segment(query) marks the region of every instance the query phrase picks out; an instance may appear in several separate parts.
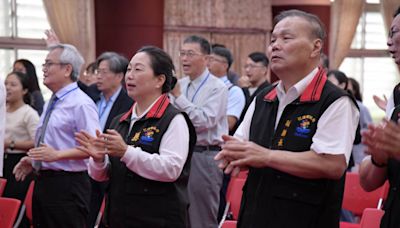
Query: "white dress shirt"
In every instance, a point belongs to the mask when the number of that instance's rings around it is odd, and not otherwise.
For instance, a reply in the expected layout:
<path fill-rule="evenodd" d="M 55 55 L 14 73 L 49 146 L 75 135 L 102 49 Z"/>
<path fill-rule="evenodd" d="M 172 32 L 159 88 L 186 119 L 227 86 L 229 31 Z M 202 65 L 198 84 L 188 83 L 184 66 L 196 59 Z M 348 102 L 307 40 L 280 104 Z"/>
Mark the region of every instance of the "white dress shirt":
<path fill-rule="evenodd" d="M 173 100 L 172 98 L 173 103 L 178 109 L 187 113 L 196 130 L 197 136 L 197 141 L 196 145 L 201 145 L 205 146 L 210 145 L 218 145 L 222 144 L 222 134 L 228 134 L 227 110 L 228 90 L 225 85 L 221 80 L 214 76 L 206 69 L 199 77 L 192 81 L 191 81 L 189 77 L 185 77 L 179 80 L 181 91 L 181 95 Z"/>
<path fill-rule="evenodd" d="M 4 152 L 4 143 L 5 131 L 6 111 L 6 91 L 4 82 L 2 78 L 0 76 L 0 127 L 1 125 L 0 130 L 0 177 L 4 176 L 3 175 L 3 164 L 4 158 L 3 160 Z"/>
<path fill-rule="evenodd" d="M 347 162 L 349 161 L 359 119 L 359 111 L 349 97 L 343 96 L 331 104 L 321 116 L 318 122 L 316 132 L 312 139 L 312 144 L 310 149 L 321 154 L 330 154 L 337 155 L 344 154 Z M 318 69 L 314 69 L 312 72 L 292 87 L 285 93 L 282 82 L 279 82 L 277 86 L 277 96 L 279 100 L 279 106 L 275 125 L 275 129 L 286 106 L 298 98 L 303 92 L 314 77 Z M 255 101 L 253 100 L 246 113 L 243 121 L 238 128 L 235 134 L 235 136 L 245 140 L 249 139 L 250 126 L 255 107 Z"/>

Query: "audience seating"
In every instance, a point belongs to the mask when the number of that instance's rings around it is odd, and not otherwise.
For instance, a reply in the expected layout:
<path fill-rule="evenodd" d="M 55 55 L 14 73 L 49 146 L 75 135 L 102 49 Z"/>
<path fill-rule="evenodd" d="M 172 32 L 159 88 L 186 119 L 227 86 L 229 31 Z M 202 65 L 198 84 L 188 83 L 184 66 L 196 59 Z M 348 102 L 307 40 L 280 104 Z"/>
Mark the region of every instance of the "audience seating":
<path fill-rule="evenodd" d="M 4 191 L 7 181 L 8 180 L 4 178 L 0 178 L 0 197 L 3 195 Z"/>
<path fill-rule="evenodd" d="M 363 213 L 363 215 L 360 224 L 361 228 L 379 228 L 381 219 L 384 214 L 384 211 L 379 209 L 371 208 L 366 208 Z"/>
<path fill-rule="evenodd" d="M 221 227 L 222 228 L 236 228 L 237 226 L 237 221 L 227 220 L 225 221 L 224 221 Z"/>
<path fill-rule="evenodd" d="M 31 181 L 26 195 L 24 200 L 24 204 L 22 206 L 16 222 L 14 226 L 14 228 L 17 228 L 20 224 L 21 223 L 24 216 L 25 214 L 27 218 L 31 227 L 32 227 L 33 222 L 32 221 L 32 197 L 34 186 L 34 181 Z"/>
<path fill-rule="evenodd" d="M 19 208 L 21 203 L 20 200 L 10 198 L 0 197 L 0 227 L 3 228 L 12 228 L 18 213 Z"/>
<path fill-rule="evenodd" d="M 224 214 L 221 220 L 219 227 L 223 227 L 225 221 L 229 216 L 229 219 L 237 220 L 238 218 L 240 206 L 243 190 L 242 190 L 244 185 L 246 181 L 246 179 L 240 178 L 232 178 L 230 181 L 227 191 L 226 198 L 227 196 L 227 203 L 224 212 Z"/>

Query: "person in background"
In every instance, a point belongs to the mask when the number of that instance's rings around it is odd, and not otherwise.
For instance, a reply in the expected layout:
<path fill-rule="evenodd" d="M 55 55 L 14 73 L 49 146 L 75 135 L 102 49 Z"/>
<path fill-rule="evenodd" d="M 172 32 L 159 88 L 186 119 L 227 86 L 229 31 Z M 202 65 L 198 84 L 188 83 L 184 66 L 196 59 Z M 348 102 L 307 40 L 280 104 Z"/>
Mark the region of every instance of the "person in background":
<path fill-rule="evenodd" d="M 370 124 L 367 131 L 363 131 L 363 141 L 367 147 L 367 153 L 371 156 L 367 156 L 361 163 L 359 173 L 361 186 L 367 191 L 372 191 L 383 185 L 388 179 L 389 183 L 389 189 L 388 196 L 383 208 L 385 211 L 380 224 L 380 228 L 398 228 L 400 225 L 400 196 L 399 192 L 400 186 L 400 180 L 399 176 L 400 170 L 400 126 L 399 122 L 400 112 L 400 84 L 397 84 L 395 87 L 391 96 L 388 100 L 386 110 L 386 119 L 377 124 Z M 400 66 L 400 6 L 394 14 L 393 20 L 391 24 L 387 41 L 388 48 L 397 66 Z"/>
<path fill-rule="evenodd" d="M 76 82 L 84 61 L 81 55 L 74 46 L 67 44 L 58 44 L 49 47 L 49 52 L 42 67 L 44 79 L 43 83 L 53 92 L 51 99 L 45 106 L 45 110 L 40 119 L 35 138 L 35 148 L 29 150 L 27 157 L 23 157 L 15 167 L 13 171 L 17 180 L 24 180 L 31 172 L 35 171 L 35 183 L 32 198 L 33 227 L 85 227 L 89 211 L 90 191 L 90 181 L 87 172 L 87 154 L 77 149 L 78 143 L 75 139 L 75 133 L 84 130 L 93 135 L 100 127 L 96 105 L 84 92 L 79 89 Z"/>
<path fill-rule="evenodd" d="M 221 160 L 220 167 L 225 169 L 225 173 L 236 172 L 241 168 L 250 168 L 244 189 L 237 228 L 252 227 L 256 228 L 269 227 L 324 228 L 338 228 L 344 183 L 344 176 L 349 159 L 359 115 L 355 102 L 346 92 L 338 88 L 327 80 L 326 73 L 319 65 L 320 56 L 326 34 L 323 25 L 317 16 L 298 10 L 281 11 L 275 18 L 271 41 L 267 51 L 271 69 L 280 80 L 276 85 L 265 89 L 255 98 L 249 107 L 243 121 L 233 136 L 223 135 L 225 143 L 220 153 L 216 156 L 215 160 Z"/>
<path fill-rule="evenodd" d="M 355 98 L 358 106 L 360 110 L 360 128 L 361 132 L 367 129 L 368 125 L 372 123 L 372 118 L 370 113 L 368 109 L 362 102 L 362 96 L 359 83 L 354 79 L 352 78 L 348 78 L 348 83 L 347 90 L 351 92 Z M 362 143 L 357 144 L 353 145 L 353 148 L 352 153 L 355 165 L 355 170 L 351 170 L 354 171 L 358 171 L 359 166 L 362 161 L 366 155 L 365 151 L 366 149 L 365 145 Z M 361 135 L 361 139 L 362 141 L 362 137 Z"/>
<path fill-rule="evenodd" d="M 91 62 L 86 68 L 82 75 L 80 75 L 78 80 L 87 86 L 89 86 L 96 83 L 97 79 L 96 78 L 96 73 L 97 67 L 96 62 Z"/>
<path fill-rule="evenodd" d="M 130 97 L 136 101 L 129 111 L 116 117 L 111 125 L 112 130 L 107 130 L 104 134 L 97 133 L 97 139 L 84 132 L 77 134 L 77 139 L 82 144 L 81 150 L 89 154 L 89 175 L 97 181 L 109 180 L 110 184 L 107 192 L 104 222 L 107 227 L 120 228 L 130 227 L 173 228 L 188 228 L 188 209 L 189 204 L 187 188 L 191 157 L 196 139 L 196 133 L 187 115 L 170 104 L 167 94 L 172 89 L 174 66 L 172 60 L 163 50 L 152 46 L 145 46 L 136 53 L 130 61 L 126 75 L 127 92 Z"/>
<path fill-rule="evenodd" d="M 186 37 L 181 47 L 180 54 L 180 58 L 184 74 L 187 76 L 180 79 L 170 94 L 173 98 L 173 104 L 180 110 L 187 113 L 193 124 L 196 129 L 197 137 L 197 141 L 191 162 L 190 176 L 188 185 L 190 205 L 189 212 L 190 226 L 193 228 L 214 228 L 218 226 L 217 218 L 220 199 L 220 191 L 222 184 L 223 174 L 216 162 L 213 158 L 221 149 L 220 145 L 223 143 L 221 135 L 228 134 L 227 107 L 228 97 L 228 90 L 225 84 L 218 78 L 211 74 L 207 68 L 207 64 L 211 48 L 209 43 L 205 38 L 194 35 Z"/>
<path fill-rule="evenodd" d="M 15 166 L 20 160 L 21 158 L 25 157 L 28 150 L 34 147 L 34 139 L 39 117 L 38 113 L 29 105 L 31 97 L 28 90 L 29 86 L 28 76 L 20 72 L 12 72 L 6 76 L 5 84 L 7 93 L 6 101 L 7 106 L 4 147 L 5 152 L 4 157 L 4 176 L 7 180 L 6 187 L 4 193 L 4 197 L 16 198 L 23 201 L 24 199 L 32 177 L 30 176 L 21 182 L 17 182 L 12 172 Z"/>
<path fill-rule="evenodd" d="M 0 126 L 5 126 L 6 120 L 6 91 L 3 79 L 0 76 Z M 0 127 L 0 177 L 4 176 L 3 175 L 3 165 L 4 159 L 3 161 L 4 151 L 4 147 L 5 131 L 5 127 Z"/>
<path fill-rule="evenodd" d="M 19 59 L 14 62 L 13 67 L 13 71 L 17 72 L 21 72 L 25 74 L 27 74 L 29 82 L 29 87 L 28 91 L 31 95 L 32 98 L 30 104 L 38 113 L 40 115 L 42 114 L 44 103 L 43 94 L 42 96 L 41 90 L 39 86 L 38 79 L 36 72 L 35 66 L 29 60 L 23 59 Z"/>

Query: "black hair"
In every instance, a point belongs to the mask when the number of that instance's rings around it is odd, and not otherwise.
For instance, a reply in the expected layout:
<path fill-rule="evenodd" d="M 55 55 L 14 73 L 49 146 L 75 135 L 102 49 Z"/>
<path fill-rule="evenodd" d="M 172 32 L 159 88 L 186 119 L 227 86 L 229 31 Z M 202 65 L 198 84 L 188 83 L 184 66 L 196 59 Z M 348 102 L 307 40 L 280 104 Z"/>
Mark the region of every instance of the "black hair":
<path fill-rule="evenodd" d="M 6 76 L 8 77 L 12 75 L 16 75 L 20 82 L 22 86 L 23 91 L 24 89 L 25 91 L 26 88 L 27 92 L 24 96 L 23 99 L 26 104 L 31 104 L 31 93 L 29 91 L 29 77 L 28 75 L 21 72 L 14 71 L 10 73 Z"/>
<path fill-rule="evenodd" d="M 35 65 L 34 67 L 33 63 L 26 59 L 19 59 L 15 61 L 13 65 L 17 64 L 15 63 L 20 63 L 24 66 L 26 70 L 26 74 L 28 77 L 28 90 L 31 94 L 32 93 L 35 91 L 41 91 L 40 86 L 39 88 L 38 78 L 36 72 Z"/>
<path fill-rule="evenodd" d="M 218 46 L 213 48 L 212 49 L 211 53 L 222 57 L 227 61 L 228 65 L 228 67 L 227 69 L 228 71 L 233 62 L 233 58 L 231 53 L 228 48 Z"/>
<path fill-rule="evenodd" d="M 197 43 L 201 46 L 200 47 L 202 54 L 206 54 L 206 55 L 210 54 L 211 50 L 211 48 L 210 44 L 207 39 L 204 38 L 200 36 L 195 35 L 191 35 L 185 39 L 183 43 Z"/>
<path fill-rule="evenodd" d="M 327 76 L 329 77 L 330 75 L 334 76 L 338 81 L 340 85 L 341 84 L 344 83 L 345 85 L 344 90 L 347 90 L 348 86 L 348 78 L 344 72 L 337 70 L 330 70 L 329 72 L 328 70 Z"/>
<path fill-rule="evenodd" d="M 87 70 L 85 71 L 93 74 L 94 74 L 96 69 L 97 69 L 97 65 L 96 62 L 93 62 L 91 63 L 87 66 L 85 70 Z"/>
<path fill-rule="evenodd" d="M 162 93 L 166 93 L 170 91 L 173 87 L 174 85 L 174 81 L 176 84 L 176 79 L 174 76 L 175 68 L 172 60 L 170 56 L 163 50 L 157 47 L 153 46 L 144 46 L 137 51 L 137 53 L 143 52 L 147 53 L 150 58 L 151 69 L 152 68 L 155 75 L 156 76 L 165 75 L 165 81 L 162 88 Z"/>
<path fill-rule="evenodd" d="M 400 5 L 395 12 L 393 17 L 395 17 L 399 15 L 400 15 Z"/>
<path fill-rule="evenodd" d="M 352 85 L 353 91 L 351 91 L 355 98 L 361 102 L 362 102 L 362 95 L 360 91 L 360 85 L 357 80 L 356 80 L 353 78 L 348 78 L 349 83 Z"/>
<path fill-rule="evenodd" d="M 269 63 L 268 57 L 264 54 L 266 53 L 258 52 L 252 52 L 254 53 L 250 53 L 248 56 L 252 61 L 258 63 L 258 62 L 262 63 L 265 67 L 268 67 Z"/>

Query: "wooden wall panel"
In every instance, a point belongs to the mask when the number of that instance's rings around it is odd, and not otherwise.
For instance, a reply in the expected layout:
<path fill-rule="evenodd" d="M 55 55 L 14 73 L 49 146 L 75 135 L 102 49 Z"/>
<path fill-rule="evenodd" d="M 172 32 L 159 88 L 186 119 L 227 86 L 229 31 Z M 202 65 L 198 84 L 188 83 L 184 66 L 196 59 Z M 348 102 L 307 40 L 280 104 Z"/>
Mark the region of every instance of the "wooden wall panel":
<path fill-rule="evenodd" d="M 212 43 L 218 43 L 226 45 L 232 52 L 234 56 L 234 62 L 232 68 L 235 72 L 241 74 L 243 64 L 248 54 L 254 51 L 266 52 L 266 43 L 269 39 L 272 23 L 272 13 L 270 0 L 251 0 L 247 1 L 235 0 L 165 0 L 164 11 L 164 48 L 173 58 L 177 71 L 177 77 L 181 76 L 181 68 L 178 55 L 182 42 L 187 36 L 195 34 L 203 36 Z"/>

